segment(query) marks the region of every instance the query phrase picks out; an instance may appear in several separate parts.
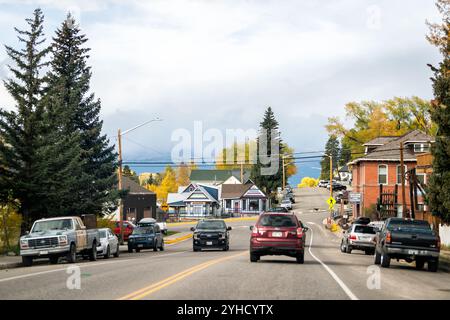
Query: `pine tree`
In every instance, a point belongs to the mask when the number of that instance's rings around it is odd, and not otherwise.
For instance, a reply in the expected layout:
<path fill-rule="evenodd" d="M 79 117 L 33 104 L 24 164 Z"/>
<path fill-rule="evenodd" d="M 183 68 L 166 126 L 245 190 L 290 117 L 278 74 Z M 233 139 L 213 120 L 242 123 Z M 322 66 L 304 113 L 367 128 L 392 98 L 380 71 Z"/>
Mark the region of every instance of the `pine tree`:
<path fill-rule="evenodd" d="M 42 142 L 41 136 L 43 128 L 42 123 L 43 107 L 40 101 L 43 95 L 44 85 L 43 68 L 47 65 L 45 58 L 50 49 L 44 45 L 45 40 L 43 29 L 44 15 L 40 9 L 36 9 L 32 18 L 26 19 L 29 29 L 23 30 L 15 29 L 18 34 L 19 42 L 25 45 L 23 49 L 17 50 L 9 46 L 5 46 L 7 54 L 16 66 L 8 66 L 14 77 L 4 81 L 5 88 L 15 100 L 17 110 L 9 112 L 0 109 L 0 131 L 1 135 L 0 146 L 0 189 L 11 192 L 14 199 L 20 200 L 20 212 L 24 218 L 21 228 L 22 233 L 30 227 L 32 222 L 42 214 L 45 209 L 42 204 L 46 203 L 42 198 L 45 191 L 41 187 L 42 173 L 43 169 L 40 160 L 39 152 Z"/>
<path fill-rule="evenodd" d="M 252 168 L 251 174 L 251 178 L 260 189 L 264 191 L 268 195 L 274 197 L 273 191 L 274 193 L 278 187 L 282 187 L 282 165 L 281 156 L 283 152 L 282 143 L 281 139 L 278 140 L 279 150 L 271 150 L 271 133 L 274 129 L 277 133 L 279 130 L 279 124 L 275 117 L 271 107 L 268 107 L 265 112 L 263 120 L 260 124 L 261 129 L 265 130 L 266 134 L 267 148 L 267 155 L 269 158 L 273 154 L 278 157 L 278 169 L 275 174 L 271 175 L 265 175 L 261 174 L 262 167 L 266 167 L 269 165 L 263 165 L 260 161 L 260 152 L 259 143 L 260 137 L 258 137 L 258 141 L 257 152 L 258 153 L 257 162 Z"/>
<path fill-rule="evenodd" d="M 82 173 L 75 182 L 78 213 L 99 214 L 108 213 L 116 207 L 119 193 L 116 189 L 117 179 L 115 172 L 117 164 L 117 156 L 114 150 L 114 146 L 110 146 L 107 137 L 101 133 L 103 123 L 99 118 L 101 103 L 90 91 L 91 68 L 87 64 L 89 49 L 84 46 L 88 39 L 81 32 L 73 17 L 69 14 L 56 33 L 53 39 L 51 70 L 48 76 L 50 90 L 49 95 L 59 102 L 58 111 L 64 115 L 65 122 L 61 124 L 68 135 L 79 134 L 81 151 Z"/>
<path fill-rule="evenodd" d="M 325 147 L 325 153 L 332 156 L 333 175 L 334 177 L 334 173 L 337 168 L 338 161 L 339 155 L 339 142 L 336 136 L 334 135 L 330 135 Z M 329 180 L 330 174 L 330 164 L 329 157 L 324 157 L 321 162 L 321 172 L 320 179 Z"/>
<path fill-rule="evenodd" d="M 432 147 L 433 163 L 433 172 L 430 178 L 427 195 L 432 213 L 441 218 L 443 222 L 450 223 L 450 59 L 449 55 L 450 49 L 450 2 L 445 0 L 438 0 L 437 5 L 440 12 L 443 16 L 443 24 L 431 24 L 431 33 L 427 39 L 434 45 L 438 47 L 444 58 L 437 68 L 430 65 L 434 75 L 432 78 L 434 97 L 431 114 L 432 120 L 437 124 L 437 132 L 435 142 Z"/>
<path fill-rule="evenodd" d="M 344 166 L 349 162 L 350 162 L 352 157 L 351 146 L 346 140 L 347 139 L 342 139 L 341 142 L 341 147 L 339 155 L 339 163 L 338 161 L 339 166 Z"/>

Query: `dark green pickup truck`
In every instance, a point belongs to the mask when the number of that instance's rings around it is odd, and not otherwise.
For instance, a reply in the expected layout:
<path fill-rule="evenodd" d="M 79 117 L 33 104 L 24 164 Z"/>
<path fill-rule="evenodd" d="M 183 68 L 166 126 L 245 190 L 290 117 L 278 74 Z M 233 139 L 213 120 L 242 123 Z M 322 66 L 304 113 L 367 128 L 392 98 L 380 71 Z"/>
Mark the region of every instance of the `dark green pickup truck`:
<path fill-rule="evenodd" d="M 387 269 L 390 265 L 391 259 L 404 260 L 410 263 L 414 261 L 417 269 L 422 269 L 427 262 L 429 271 L 436 272 L 438 268 L 440 249 L 440 238 L 431 228 L 427 221 L 397 218 L 388 218 L 380 232 L 377 233 L 376 242 L 375 263 Z"/>

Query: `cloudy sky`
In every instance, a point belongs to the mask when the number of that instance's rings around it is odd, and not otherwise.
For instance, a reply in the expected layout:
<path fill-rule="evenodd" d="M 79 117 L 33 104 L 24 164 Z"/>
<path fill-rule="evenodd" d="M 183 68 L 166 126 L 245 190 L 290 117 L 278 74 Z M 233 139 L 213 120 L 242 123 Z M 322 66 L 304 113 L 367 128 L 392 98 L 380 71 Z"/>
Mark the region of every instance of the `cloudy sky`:
<path fill-rule="evenodd" d="M 439 16 L 432 0 L 334 0 L 284 1 L 260 0 L 129 0 L 117 1 L 83 0 L 79 1 L 57 0 L 0 0 L 0 43 L 17 46 L 13 27 L 24 27 L 34 8 L 41 7 L 46 17 L 45 31 L 49 38 L 65 17 L 67 11 L 72 11 L 89 39 L 88 45 L 92 48 L 90 62 L 93 68 L 92 91 L 101 99 L 105 133 L 112 137 L 118 128 L 126 129 L 157 116 L 165 120 L 131 132 L 124 142 L 124 159 L 147 159 L 166 158 L 174 144 L 169 137 L 176 128 L 192 129 L 195 120 L 203 121 L 203 128 L 234 129 L 257 128 L 266 107 L 271 105 L 280 123 L 283 139 L 298 151 L 322 150 L 327 137 L 324 127 L 329 116 L 344 115 L 344 104 L 351 101 L 387 99 L 391 97 L 416 95 L 427 99 L 431 98 L 430 72 L 426 64 L 439 62 L 438 51 L 428 44 L 425 38 L 427 31 L 425 20 L 438 21 Z M 0 106 L 10 110 L 15 104 L 1 86 L 0 91 Z M 0 50 L 0 78 L 8 77 L 6 52 Z"/>

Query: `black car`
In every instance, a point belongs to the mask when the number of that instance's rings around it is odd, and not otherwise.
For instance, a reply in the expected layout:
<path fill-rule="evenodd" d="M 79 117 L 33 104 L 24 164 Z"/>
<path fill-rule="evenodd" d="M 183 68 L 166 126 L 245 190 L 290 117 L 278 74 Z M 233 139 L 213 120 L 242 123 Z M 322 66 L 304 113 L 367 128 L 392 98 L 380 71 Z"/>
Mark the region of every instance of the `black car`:
<path fill-rule="evenodd" d="M 149 226 L 141 227 L 136 227 L 133 231 L 133 233 L 129 236 L 128 241 L 128 252 L 132 253 L 134 249 L 137 253 L 142 249 L 152 249 L 156 252 L 159 248 L 162 252 L 164 249 L 164 242 L 162 234 L 158 225 L 153 225 Z"/>
<path fill-rule="evenodd" d="M 269 212 L 276 212 L 285 213 L 289 213 L 289 210 L 287 208 L 283 207 L 272 207 L 274 208 L 270 208 L 266 211 Z"/>
<path fill-rule="evenodd" d="M 199 251 L 203 249 L 221 249 L 225 251 L 229 251 L 229 232 L 232 228 L 226 226 L 224 220 L 218 219 L 206 219 L 198 221 L 196 228 L 191 228 L 191 231 L 193 231 L 193 251 Z"/>
<path fill-rule="evenodd" d="M 332 185 L 333 191 L 339 191 L 346 190 L 347 188 L 347 187 L 339 183 L 335 182 L 333 182 Z M 328 184 L 327 187 L 327 189 L 330 189 L 330 184 Z"/>

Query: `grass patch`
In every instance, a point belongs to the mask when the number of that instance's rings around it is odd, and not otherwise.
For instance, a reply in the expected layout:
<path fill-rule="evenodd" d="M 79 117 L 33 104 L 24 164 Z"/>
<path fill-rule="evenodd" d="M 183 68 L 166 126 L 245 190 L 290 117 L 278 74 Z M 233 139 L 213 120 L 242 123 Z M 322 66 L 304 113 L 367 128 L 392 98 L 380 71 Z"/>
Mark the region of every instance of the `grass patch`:
<path fill-rule="evenodd" d="M 181 232 L 178 231 L 168 231 L 166 236 L 165 234 L 164 237 L 167 237 Z"/>

